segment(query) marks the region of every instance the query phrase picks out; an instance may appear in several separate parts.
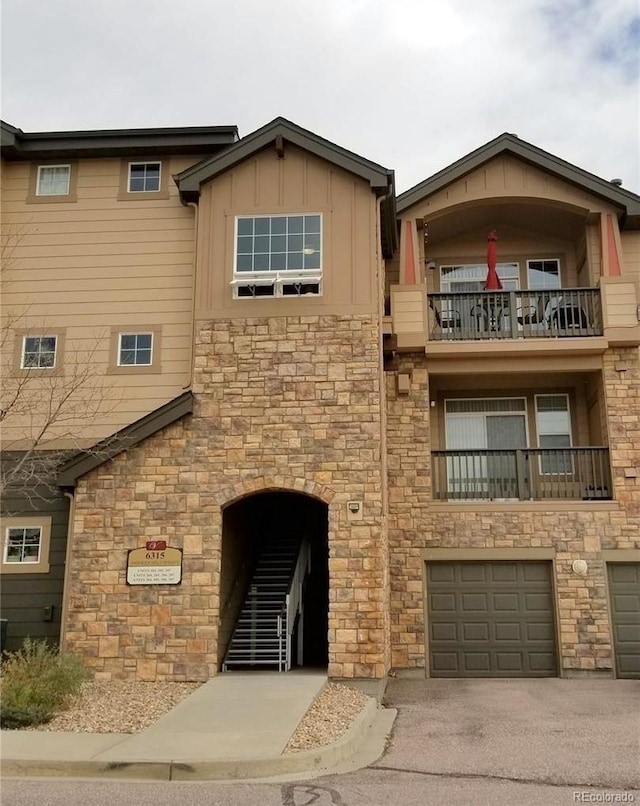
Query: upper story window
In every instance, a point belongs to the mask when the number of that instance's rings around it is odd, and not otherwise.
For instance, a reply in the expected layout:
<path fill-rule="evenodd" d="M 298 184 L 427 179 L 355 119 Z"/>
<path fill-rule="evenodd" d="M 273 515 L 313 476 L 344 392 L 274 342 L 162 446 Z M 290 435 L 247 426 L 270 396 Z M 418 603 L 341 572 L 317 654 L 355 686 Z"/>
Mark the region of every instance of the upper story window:
<path fill-rule="evenodd" d="M 486 264 L 442 265 L 441 270 L 440 291 L 450 293 L 473 293 L 483 291 L 488 269 Z M 498 263 L 496 269 L 504 290 L 519 290 L 519 265 L 515 262 Z"/>
<path fill-rule="evenodd" d="M 291 215 L 239 216 L 236 220 L 236 244 L 233 286 L 235 297 L 320 295 L 321 291 L 322 271 L 322 214 L 293 214 Z"/>
<path fill-rule="evenodd" d="M 118 362 L 118 366 L 151 366 L 153 354 L 153 333 L 119 333 Z"/>
<path fill-rule="evenodd" d="M 68 196 L 70 189 L 70 185 L 71 167 L 69 163 L 64 165 L 54 165 L 38 166 L 36 189 L 36 196 Z"/>
<path fill-rule="evenodd" d="M 527 260 L 528 289 L 556 289 L 561 287 L 560 280 L 560 269 L 559 260 L 555 259 L 548 259 L 544 260 Z"/>
<path fill-rule="evenodd" d="M 141 193 L 158 192 L 161 188 L 161 162 L 141 162 L 139 163 L 129 163 L 128 182 L 128 193 Z"/>
<path fill-rule="evenodd" d="M 56 335 L 23 336 L 20 369 L 54 369 L 56 361 L 57 339 Z"/>
<path fill-rule="evenodd" d="M 131 325 L 112 325 L 110 339 L 109 356 L 107 368 L 107 374 L 158 374 L 162 372 L 161 360 L 162 326 L 151 326 L 146 323 L 137 329 L 131 329 Z"/>

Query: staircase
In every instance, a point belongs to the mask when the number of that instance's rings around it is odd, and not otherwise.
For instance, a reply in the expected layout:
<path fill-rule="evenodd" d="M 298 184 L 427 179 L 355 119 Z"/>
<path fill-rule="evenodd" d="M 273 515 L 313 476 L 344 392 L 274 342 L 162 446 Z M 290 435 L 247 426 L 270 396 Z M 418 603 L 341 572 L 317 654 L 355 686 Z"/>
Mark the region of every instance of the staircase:
<path fill-rule="evenodd" d="M 291 638 L 297 614 L 302 613 L 301 590 L 308 568 L 309 555 L 307 542 L 287 534 L 271 539 L 262 551 L 254 572 L 231 638 L 222 667 L 222 672 L 232 668 L 267 667 L 277 667 L 280 672 L 291 668 Z"/>

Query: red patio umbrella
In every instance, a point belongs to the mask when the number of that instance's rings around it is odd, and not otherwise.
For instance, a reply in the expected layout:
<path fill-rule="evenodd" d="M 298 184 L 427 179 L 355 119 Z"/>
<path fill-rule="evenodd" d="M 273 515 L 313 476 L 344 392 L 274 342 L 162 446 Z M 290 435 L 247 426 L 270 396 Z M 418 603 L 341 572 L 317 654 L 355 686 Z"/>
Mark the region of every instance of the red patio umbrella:
<path fill-rule="evenodd" d="M 502 290 L 503 286 L 496 270 L 496 248 L 497 234 L 493 229 L 488 235 L 487 261 L 488 269 L 487 275 L 484 286 L 484 290 Z"/>

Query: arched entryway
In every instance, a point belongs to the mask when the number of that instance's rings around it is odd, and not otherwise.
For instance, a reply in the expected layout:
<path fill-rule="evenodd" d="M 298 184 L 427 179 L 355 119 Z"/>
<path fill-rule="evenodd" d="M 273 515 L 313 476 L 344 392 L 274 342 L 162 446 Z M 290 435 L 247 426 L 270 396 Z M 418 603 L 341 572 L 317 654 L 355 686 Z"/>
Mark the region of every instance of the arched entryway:
<path fill-rule="evenodd" d="M 264 491 L 245 496 L 224 508 L 223 515 L 220 597 L 219 662 L 223 670 L 260 668 L 285 670 L 297 667 L 326 667 L 328 660 L 328 505 L 306 494 L 288 491 Z"/>

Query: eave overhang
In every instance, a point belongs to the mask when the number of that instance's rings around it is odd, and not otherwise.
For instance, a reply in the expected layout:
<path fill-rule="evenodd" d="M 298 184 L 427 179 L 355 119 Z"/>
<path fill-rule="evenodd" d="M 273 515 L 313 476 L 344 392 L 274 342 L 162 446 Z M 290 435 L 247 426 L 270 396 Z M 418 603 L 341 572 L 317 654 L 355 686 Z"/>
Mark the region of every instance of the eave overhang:
<path fill-rule="evenodd" d="M 557 157 L 511 134 L 504 133 L 464 157 L 401 194 L 396 198 L 397 210 L 400 214 L 422 200 L 475 170 L 487 162 L 504 154 L 510 154 L 532 165 L 611 203 L 619 208 L 620 229 L 640 229 L 640 196 L 609 181 L 604 180 Z"/>
<path fill-rule="evenodd" d="M 263 127 L 246 136 L 222 152 L 197 164 L 174 176 L 183 203 L 198 203 L 201 185 L 261 151 L 274 145 L 278 148 L 290 143 L 367 181 L 377 197 L 383 197 L 381 216 L 383 250 L 386 257 L 390 256 L 395 248 L 395 185 L 394 172 L 341 147 L 279 116 Z"/>
<path fill-rule="evenodd" d="M 199 155 L 216 153 L 238 141 L 238 131 L 236 126 L 187 127 L 51 132 L 25 132 L 2 121 L 1 132 L 2 158 L 9 161 L 41 159 L 72 159 L 96 157 L 183 155 L 195 154 Z"/>
<path fill-rule="evenodd" d="M 154 434 L 185 416 L 193 413 L 194 399 L 191 391 L 187 391 L 178 397 L 98 443 L 88 450 L 78 452 L 62 465 L 56 481 L 60 487 L 67 489 L 75 489 L 78 479 L 121 453 L 133 447 Z"/>

